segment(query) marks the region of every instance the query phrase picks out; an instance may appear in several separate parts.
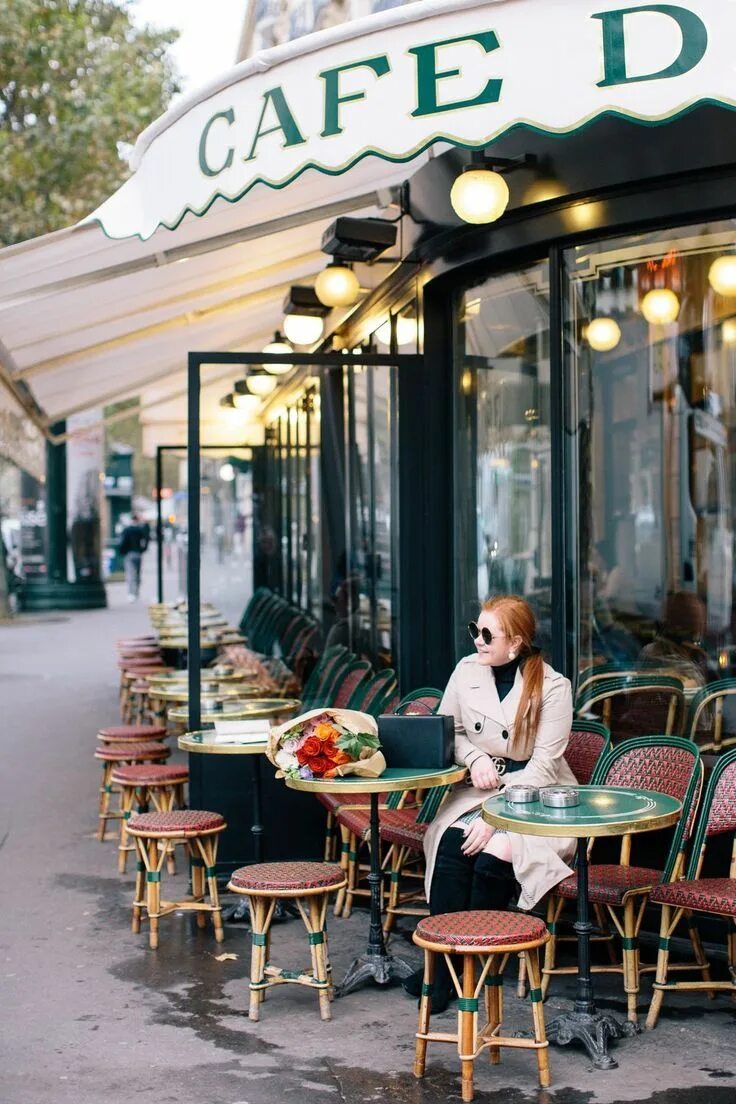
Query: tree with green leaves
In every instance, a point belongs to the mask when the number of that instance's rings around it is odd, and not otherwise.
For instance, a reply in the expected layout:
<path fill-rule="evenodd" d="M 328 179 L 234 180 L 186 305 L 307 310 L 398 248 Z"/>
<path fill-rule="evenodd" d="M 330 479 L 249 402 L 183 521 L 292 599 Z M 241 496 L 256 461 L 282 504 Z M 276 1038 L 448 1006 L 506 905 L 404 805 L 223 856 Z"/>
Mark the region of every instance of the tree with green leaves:
<path fill-rule="evenodd" d="M 176 32 L 134 26 L 124 0 L 0 0 L 0 244 L 11 244 L 76 223 L 100 205 L 129 175 L 129 168 L 119 152 L 122 145 L 132 143 L 141 131 L 165 110 L 177 87 L 176 76 L 165 50 L 176 38 Z"/>

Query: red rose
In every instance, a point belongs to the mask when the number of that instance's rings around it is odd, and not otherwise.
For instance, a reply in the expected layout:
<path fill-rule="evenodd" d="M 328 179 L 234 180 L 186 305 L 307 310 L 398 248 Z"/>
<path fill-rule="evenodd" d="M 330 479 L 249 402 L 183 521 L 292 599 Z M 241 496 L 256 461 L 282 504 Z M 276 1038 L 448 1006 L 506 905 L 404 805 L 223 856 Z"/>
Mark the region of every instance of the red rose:
<path fill-rule="evenodd" d="M 321 777 L 325 775 L 327 771 L 331 769 L 333 765 L 331 761 L 326 756 L 318 755 L 308 760 L 307 765 L 316 777 Z"/>
<path fill-rule="evenodd" d="M 302 746 L 297 750 L 296 755 L 298 762 L 303 765 L 308 763 L 310 759 L 319 754 L 322 746 L 320 742 L 316 737 L 312 736 L 307 738 Z"/>

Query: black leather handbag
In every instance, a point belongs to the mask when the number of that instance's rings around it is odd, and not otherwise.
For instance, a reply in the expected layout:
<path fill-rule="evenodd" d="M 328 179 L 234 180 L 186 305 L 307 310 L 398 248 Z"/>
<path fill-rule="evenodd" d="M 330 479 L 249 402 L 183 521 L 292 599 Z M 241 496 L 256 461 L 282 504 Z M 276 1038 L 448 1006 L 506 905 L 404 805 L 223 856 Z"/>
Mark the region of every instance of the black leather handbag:
<path fill-rule="evenodd" d="M 452 716 L 438 715 L 399 715 L 390 714 L 378 716 L 378 734 L 387 767 L 442 770 L 454 765 L 454 720 Z"/>

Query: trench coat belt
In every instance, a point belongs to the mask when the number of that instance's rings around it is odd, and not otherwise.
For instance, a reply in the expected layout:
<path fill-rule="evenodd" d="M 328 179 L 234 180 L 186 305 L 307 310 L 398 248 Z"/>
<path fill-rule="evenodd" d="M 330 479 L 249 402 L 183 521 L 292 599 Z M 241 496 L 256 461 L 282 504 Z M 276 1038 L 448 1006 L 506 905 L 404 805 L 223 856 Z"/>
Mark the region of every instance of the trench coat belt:
<path fill-rule="evenodd" d="M 491 756 L 491 760 L 499 776 L 521 770 L 526 767 L 530 760 L 518 761 L 505 757 L 495 756 Z M 472 784 L 469 774 L 466 778 L 467 784 Z"/>

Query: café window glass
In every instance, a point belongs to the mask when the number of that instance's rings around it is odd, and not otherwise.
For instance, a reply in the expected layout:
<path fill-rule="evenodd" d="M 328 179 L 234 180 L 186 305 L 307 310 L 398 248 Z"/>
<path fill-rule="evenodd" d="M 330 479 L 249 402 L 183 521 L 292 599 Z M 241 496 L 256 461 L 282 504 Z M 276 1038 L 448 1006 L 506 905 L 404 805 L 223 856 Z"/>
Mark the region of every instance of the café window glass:
<path fill-rule="evenodd" d="M 456 331 L 455 382 L 455 644 L 457 658 L 473 650 L 466 623 L 477 618 L 480 603 L 492 595 L 512 593 L 528 599 L 538 619 L 538 642 L 548 657 L 551 641 L 550 417 L 549 300 L 549 264 L 542 262 L 520 271 L 497 275 L 465 291 L 460 300 Z"/>
<path fill-rule="evenodd" d="M 736 225 L 729 221 L 577 245 L 565 252 L 566 288 L 565 345 L 570 394 L 565 435 L 575 444 L 570 486 L 577 497 L 573 630 L 574 668 L 587 674 L 612 664 L 622 670 L 658 672 L 681 678 L 686 691 L 733 672 L 733 582 L 736 347 Z"/>

